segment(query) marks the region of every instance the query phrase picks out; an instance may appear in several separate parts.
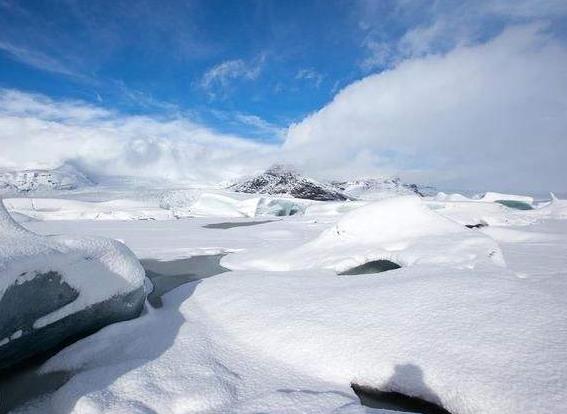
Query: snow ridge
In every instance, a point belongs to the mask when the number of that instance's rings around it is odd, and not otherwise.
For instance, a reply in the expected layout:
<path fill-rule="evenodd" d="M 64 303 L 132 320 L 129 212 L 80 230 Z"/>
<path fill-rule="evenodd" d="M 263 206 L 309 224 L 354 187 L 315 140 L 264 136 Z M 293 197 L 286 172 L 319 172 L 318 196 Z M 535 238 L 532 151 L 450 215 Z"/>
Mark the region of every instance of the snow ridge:
<path fill-rule="evenodd" d="M 348 196 L 358 198 L 386 198 L 386 196 L 401 195 L 418 195 L 422 197 L 431 195 L 435 193 L 434 187 L 403 183 L 399 177 L 385 177 L 383 178 L 367 178 L 343 181 L 331 181 L 331 185 Z"/>

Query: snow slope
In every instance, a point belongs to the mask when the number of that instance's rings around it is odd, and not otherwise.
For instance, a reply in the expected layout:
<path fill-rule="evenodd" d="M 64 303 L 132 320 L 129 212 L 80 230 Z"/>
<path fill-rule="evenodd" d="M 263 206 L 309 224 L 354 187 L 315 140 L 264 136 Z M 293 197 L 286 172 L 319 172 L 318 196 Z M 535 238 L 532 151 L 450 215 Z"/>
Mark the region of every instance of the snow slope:
<path fill-rule="evenodd" d="M 532 211 L 516 211 L 491 202 L 434 202 L 411 196 L 362 205 L 347 212 L 349 203 L 324 203 L 314 215 L 285 217 L 275 221 L 255 223 L 252 219 L 207 217 L 173 221 L 96 222 L 92 221 L 30 221 L 25 226 L 47 235 L 72 230 L 89 235 L 105 235 L 124 240 L 140 257 L 164 259 L 207 253 L 230 252 L 221 263 L 239 269 L 179 287 L 163 296 L 163 306 L 131 321 L 113 325 L 63 350 L 39 369 L 42 374 L 68 370 L 73 377 L 58 389 L 18 411 L 22 413 L 311 413 L 387 413 L 362 407 L 350 386 L 355 384 L 417 396 L 442 405 L 454 414 L 554 414 L 567 412 L 567 301 L 567 221 L 561 218 L 565 203 L 559 199 Z M 399 262 L 404 267 L 377 274 L 338 276 L 337 269 L 383 256 Z M 493 223 L 481 229 L 468 229 L 452 217 L 462 213 L 464 218 L 484 217 Z M 225 222 L 255 224 L 224 229 L 207 225 Z M 515 225 L 516 217 L 530 216 L 533 221 Z"/>

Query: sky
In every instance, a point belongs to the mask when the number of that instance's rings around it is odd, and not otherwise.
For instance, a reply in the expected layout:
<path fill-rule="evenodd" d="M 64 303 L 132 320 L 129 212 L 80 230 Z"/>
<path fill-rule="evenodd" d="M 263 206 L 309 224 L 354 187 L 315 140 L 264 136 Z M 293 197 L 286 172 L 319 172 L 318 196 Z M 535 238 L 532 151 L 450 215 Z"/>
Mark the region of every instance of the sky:
<path fill-rule="evenodd" d="M 567 192 L 567 0 L 388 0 L 236 1 L 222 0 L 156 1 L 0 0 L 0 169 L 51 168 L 70 160 L 97 174 L 120 174 L 215 182 L 253 173 L 275 162 L 287 162 L 318 178 L 349 178 L 367 176 L 397 175 L 405 180 L 448 188 Z"/>

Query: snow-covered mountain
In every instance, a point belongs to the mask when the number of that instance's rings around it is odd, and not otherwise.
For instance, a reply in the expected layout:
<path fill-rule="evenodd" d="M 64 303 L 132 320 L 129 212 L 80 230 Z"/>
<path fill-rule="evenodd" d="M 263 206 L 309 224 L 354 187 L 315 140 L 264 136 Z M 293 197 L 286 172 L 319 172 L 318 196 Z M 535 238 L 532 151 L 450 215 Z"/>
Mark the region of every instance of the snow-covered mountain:
<path fill-rule="evenodd" d="M 71 190 L 82 187 L 91 186 L 95 184 L 92 180 L 74 166 L 70 164 L 65 164 L 55 169 L 38 169 L 0 172 L 0 192 L 16 192 L 21 193 L 38 191 Z"/>
<path fill-rule="evenodd" d="M 350 198 L 330 185 L 321 183 L 313 179 L 304 176 L 288 167 L 280 165 L 274 165 L 259 175 L 249 178 L 244 179 L 230 186 L 229 189 L 236 192 L 252 193 L 276 195 L 288 195 L 296 198 L 307 199 L 322 201 L 343 201 Z"/>
<path fill-rule="evenodd" d="M 345 181 L 332 181 L 331 185 L 349 197 L 360 199 L 377 199 L 386 198 L 395 195 L 407 195 L 416 194 L 420 196 L 426 196 L 436 194 L 435 188 L 420 185 L 403 183 L 399 177 L 389 177 L 387 178 L 374 178 L 360 179 Z"/>

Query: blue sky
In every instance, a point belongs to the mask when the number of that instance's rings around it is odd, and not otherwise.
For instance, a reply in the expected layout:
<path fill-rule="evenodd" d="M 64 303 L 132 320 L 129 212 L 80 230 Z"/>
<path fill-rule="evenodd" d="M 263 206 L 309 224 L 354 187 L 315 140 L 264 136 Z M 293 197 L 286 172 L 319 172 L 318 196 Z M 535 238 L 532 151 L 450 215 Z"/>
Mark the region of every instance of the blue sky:
<path fill-rule="evenodd" d="M 399 101 L 416 102 L 415 114 L 432 104 L 421 93 L 421 80 L 431 76 L 431 60 L 440 60 L 435 81 L 442 85 L 462 71 L 457 63 L 450 72 L 443 70 L 468 51 L 479 56 L 467 64 L 497 68 L 477 86 L 487 92 L 460 102 L 449 96 L 438 106 L 449 109 L 436 121 L 442 128 L 422 136 L 419 145 L 434 148 L 454 135 L 453 120 L 460 117 L 463 107 L 488 108 L 481 96 L 493 94 L 488 103 L 503 103 L 491 113 L 480 113 L 474 124 L 493 132 L 501 130 L 504 117 L 495 123 L 494 111 L 507 115 L 508 126 L 530 120 L 519 132 L 535 127 L 541 119 L 530 115 L 549 105 L 558 124 L 549 125 L 549 142 L 556 143 L 565 117 L 554 115 L 563 109 L 557 89 L 562 87 L 564 78 L 556 68 L 567 42 L 567 2 L 563 0 L 277 0 L 218 0 L 158 1 L 0 0 L 0 88 L 7 122 L 13 122 L 16 111 L 21 123 L 31 110 L 43 122 L 53 122 L 45 113 L 63 113 L 55 107 L 69 108 L 68 102 L 75 102 L 82 123 L 87 106 L 116 113 L 113 125 L 133 123 L 131 116 L 145 116 L 152 125 L 164 119 L 190 121 L 191 125 L 203 126 L 219 134 L 226 134 L 254 142 L 280 145 L 284 151 L 309 141 L 312 148 L 300 150 L 308 167 L 321 152 L 334 150 L 326 169 L 336 169 L 339 162 L 356 160 L 364 172 L 381 171 L 431 182 L 447 176 L 448 161 L 437 151 L 416 155 L 417 145 L 408 132 L 403 108 L 400 116 L 392 110 Z M 502 102 L 493 83 L 516 79 L 510 87 L 510 100 L 518 88 L 540 106 L 518 105 L 514 113 L 508 111 L 512 102 Z M 540 58 L 541 65 L 518 74 L 499 73 L 497 61 L 507 55 L 521 63 Z M 161 123 L 144 145 L 132 144 L 135 151 L 154 147 L 153 141 L 167 134 L 168 144 L 181 140 L 187 130 L 173 132 L 170 124 Z M 553 79 L 545 93 L 525 89 L 533 80 Z M 452 87 L 456 96 L 467 96 L 467 77 Z M 62 127 L 78 124 L 73 116 L 59 118 Z M 416 66 L 413 77 L 402 81 L 405 68 Z M 81 132 L 87 135 L 97 116 L 93 116 Z M 392 106 L 378 105 L 385 96 L 392 100 Z M 444 91 L 432 89 L 431 96 L 442 96 Z M 121 147 L 131 138 L 116 138 Z M 450 177 L 454 182 L 467 182 L 461 177 Z M 497 141 L 509 142 L 502 132 Z M 519 131 L 509 131 L 509 137 L 517 136 Z M 352 97 L 344 109 L 341 102 Z M 218 146 L 223 147 L 223 137 L 218 138 Z M 539 102 L 532 95 L 541 94 Z M 519 163 L 523 154 L 516 154 Z"/>
<path fill-rule="evenodd" d="M 130 112 L 191 111 L 207 123 L 220 127 L 227 124 L 226 119 L 233 113 L 256 116 L 269 123 L 284 126 L 323 106 L 337 90 L 368 72 L 361 64 L 366 52 L 363 42 L 368 30 L 361 28 L 359 10 L 351 2 L 307 1 L 95 1 L 19 1 L 3 0 L 0 4 L 0 74 L 1 86 L 38 92 L 54 97 L 77 98 Z M 239 127 L 238 118 L 232 126 Z"/>
<path fill-rule="evenodd" d="M 447 28 L 444 35 L 432 40 L 421 53 L 450 49 L 462 34 L 470 42 L 492 37 L 509 22 L 527 20 L 526 16 L 501 13 L 479 13 L 480 4 L 446 1 L 391 1 L 385 0 L 351 1 L 342 0 L 286 1 L 253 0 L 151 1 L 1 0 L 0 8 L 0 86 L 42 93 L 55 98 L 75 98 L 132 113 L 189 111 L 193 117 L 215 128 L 266 139 L 273 139 L 273 132 L 322 107 L 344 86 L 373 72 L 379 72 L 404 56 L 405 52 L 391 47 L 413 29 L 433 25 L 439 17 L 458 15 L 459 24 L 465 22 L 468 33 Z"/>

